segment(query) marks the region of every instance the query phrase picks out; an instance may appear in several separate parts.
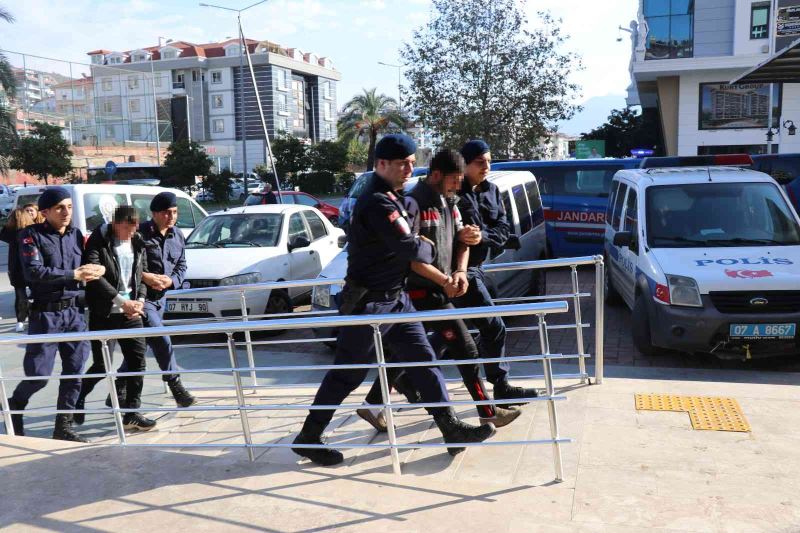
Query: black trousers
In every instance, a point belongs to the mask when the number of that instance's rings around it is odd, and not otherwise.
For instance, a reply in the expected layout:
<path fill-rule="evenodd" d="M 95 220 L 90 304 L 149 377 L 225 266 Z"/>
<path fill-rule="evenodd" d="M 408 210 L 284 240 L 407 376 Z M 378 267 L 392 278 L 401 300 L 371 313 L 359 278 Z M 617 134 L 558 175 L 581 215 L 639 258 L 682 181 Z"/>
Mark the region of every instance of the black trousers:
<path fill-rule="evenodd" d="M 24 322 L 28 318 L 30 303 L 28 299 L 27 291 L 25 286 L 19 287 L 15 286 L 15 311 L 17 322 Z"/>
<path fill-rule="evenodd" d="M 133 331 L 131 337 L 118 340 L 128 371 L 133 372 L 145 371 L 145 364 L 146 342 L 144 337 L 138 336 Z M 90 316 L 89 331 L 116 329 L 136 329 L 143 328 L 143 323 L 140 316 L 129 320 L 123 313 L 115 313 L 105 317 Z M 121 379 L 125 381 L 126 395 L 123 408 L 139 409 L 141 402 L 141 394 L 143 386 L 143 376 L 129 376 Z M 102 373 L 106 372 L 102 351 L 102 345 L 100 341 L 91 341 L 91 348 L 93 360 L 92 366 L 87 370 L 86 374 Z M 84 399 L 102 378 L 83 378 L 80 398 Z M 109 341 L 110 350 L 112 345 Z"/>
<path fill-rule="evenodd" d="M 438 358 L 446 348 L 454 360 L 467 360 L 479 358 L 479 350 L 463 320 L 445 320 L 443 321 L 431 321 L 423 323 L 426 331 L 432 333 L 431 344 Z M 490 400 L 480 376 L 479 364 L 473 364 L 457 365 L 463 381 L 473 400 L 478 401 Z M 425 290 L 423 291 L 411 291 L 413 305 L 419 311 L 454 309 L 454 305 L 449 302 L 444 294 L 437 291 Z M 382 403 L 382 395 L 380 387 L 380 381 L 376 380 L 365 399 L 367 403 L 373 404 Z M 476 407 L 479 417 L 494 417 L 493 405 L 481 405 Z M 386 370 L 390 388 L 404 370 L 395 368 L 390 368 Z"/>

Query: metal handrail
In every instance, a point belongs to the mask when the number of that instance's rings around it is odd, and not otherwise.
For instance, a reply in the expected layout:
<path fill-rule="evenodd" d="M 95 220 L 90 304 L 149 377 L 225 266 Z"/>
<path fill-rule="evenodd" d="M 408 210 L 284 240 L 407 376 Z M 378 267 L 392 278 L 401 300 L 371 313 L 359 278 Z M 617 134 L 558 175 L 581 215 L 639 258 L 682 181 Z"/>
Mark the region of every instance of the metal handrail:
<path fill-rule="evenodd" d="M 229 371 L 233 375 L 238 404 L 227 410 L 239 410 L 245 445 L 218 445 L 222 447 L 245 447 L 251 460 L 255 460 L 254 451 L 256 447 L 286 447 L 271 444 L 253 445 L 247 410 L 290 409 L 328 409 L 361 407 L 353 404 L 330 406 L 292 404 L 267 406 L 246 404 L 240 373 L 259 370 L 254 365 L 239 367 L 233 335 L 235 331 L 266 331 L 278 329 L 298 329 L 312 327 L 372 326 L 377 358 L 377 363 L 353 365 L 310 365 L 293 367 L 319 371 L 328 368 L 377 368 L 383 396 L 383 403 L 374 405 L 385 409 L 389 434 L 389 443 L 378 446 L 374 443 L 360 446 L 350 445 L 346 447 L 382 447 L 390 449 L 394 471 L 401 474 L 398 450 L 409 446 L 398 443 L 394 430 L 393 409 L 409 407 L 441 407 L 509 403 L 514 400 L 487 401 L 456 401 L 416 404 L 393 404 L 389 395 L 386 368 L 416 366 L 444 366 L 463 365 L 464 361 L 453 360 L 404 363 L 387 363 L 383 353 L 380 325 L 391 324 L 476 318 L 490 316 L 536 315 L 538 319 L 542 355 L 508 357 L 508 361 L 542 361 L 546 385 L 546 395 L 536 398 L 521 399 L 547 402 L 551 431 L 551 440 L 494 442 L 489 445 L 549 443 L 553 446 L 555 474 L 557 482 L 563 479 L 560 445 L 571 440 L 559 437 L 555 406 L 555 402 L 566 398 L 555 395 L 550 360 L 561 356 L 549 352 L 545 314 L 567 312 L 567 301 L 503 305 L 486 308 L 449 309 L 412 313 L 283 319 L 271 321 L 245 321 L 224 324 L 176 326 L 137 329 L 136 333 L 141 337 L 172 335 L 197 335 L 212 332 L 227 334 L 231 367 L 217 371 Z M 104 375 L 108 381 L 114 417 L 120 445 L 127 445 L 121 414 L 136 410 L 120 407 L 114 378 L 119 376 L 163 374 L 165 372 L 152 371 L 117 373 L 111 363 L 108 341 L 114 339 L 129 338 L 132 333 L 129 329 L 19 336 L 0 339 L 0 346 L 6 345 L 89 340 L 100 341 L 107 371 Z M 0 373 L 0 399 L 7 430 L 13 436 L 12 414 L 5 391 L 5 382 L 20 379 L 16 377 L 4 376 Z M 206 406 L 198 408 L 160 407 L 152 410 L 160 412 L 175 412 L 185 410 L 223 410 L 216 406 Z M 41 380 L 74 378 L 74 376 L 35 376 Z M 434 447 L 461 447 L 461 443 L 437 443 Z M 150 447 L 188 447 L 185 445 L 162 445 L 155 443 Z M 259 367 L 268 370 L 289 370 L 289 367 Z M 95 410 L 81 410 L 63 411 L 54 412 L 95 412 Z M 296 447 L 322 447 L 326 445 L 301 445 Z M 48 412 L 41 409 L 27 412 Z"/>

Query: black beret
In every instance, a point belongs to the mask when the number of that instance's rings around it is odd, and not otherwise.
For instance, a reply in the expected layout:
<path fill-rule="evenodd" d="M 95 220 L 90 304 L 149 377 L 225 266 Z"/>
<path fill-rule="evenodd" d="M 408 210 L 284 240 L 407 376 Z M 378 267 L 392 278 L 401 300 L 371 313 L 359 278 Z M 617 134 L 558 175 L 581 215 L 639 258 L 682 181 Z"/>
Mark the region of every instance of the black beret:
<path fill-rule="evenodd" d="M 391 160 L 404 159 L 415 154 L 417 148 L 416 144 L 412 138 L 403 134 L 390 134 L 384 136 L 377 144 L 375 150 L 375 159 Z"/>
<path fill-rule="evenodd" d="M 71 198 L 70 192 L 63 187 L 57 186 L 49 187 L 39 196 L 37 203 L 39 210 L 42 210 L 50 208 L 58 204 L 63 200 Z"/>
<path fill-rule="evenodd" d="M 484 140 L 470 140 L 462 146 L 461 152 L 466 164 L 468 164 L 478 157 L 486 153 L 490 152 L 490 147 Z"/>
<path fill-rule="evenodd" d="M 157 212 L 166 210 L 177 206 L 177 198 L 175 194 L 167 191 L 163 191 L 154 196 L 150 204 L 150 208 L 151 212 Z"/>

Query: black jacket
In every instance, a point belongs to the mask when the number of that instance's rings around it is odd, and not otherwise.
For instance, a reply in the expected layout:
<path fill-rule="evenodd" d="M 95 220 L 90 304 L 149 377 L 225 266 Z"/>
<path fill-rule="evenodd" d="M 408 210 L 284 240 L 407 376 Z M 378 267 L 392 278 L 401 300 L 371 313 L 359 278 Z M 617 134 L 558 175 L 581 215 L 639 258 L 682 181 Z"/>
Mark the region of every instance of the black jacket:
<path fill-rule="evenodd" d="M 89 308 L 90 316 L 108 317 L 112 308 L 114 296 L 125 290 L 127 284 L 121 277 L 118 259 L 114 250 L 114 238 L 112 224 L 103 224 L 93 231 L 87 242 L 83 255 L 82 264 L 98 264 L 105 267 L 105 274 L 100 279 L 86 283 L 86 303 Z M 132 244 L 134 255 L 134 260 L 131 284 L 132 289 L 131 300 L 145 299 L 147 288 L 142 279 L 142 273 L 147 272 L 145 264 L 144 241 L 139 233 L 135 233 L 132 239 Z"/>
<path fill-rule="evenodd" d="M 25 287 L 26 283 L 19 254 L 18 238 L 19 230 L 12 230 L 5 226 L 0 231 L 0 239 L 8 244 L 8 274 L 11 285 L 17 288 Z"/>
<path fill-rule="evenodd" d="M 486 179 L 473 189 L 469 184 L 467 179 L 464 179 L 460 195 L 459 207 L 465 225 L 476 225 L 480 227 L 482 239 L 480 243 L 470 247 L 469 264 L 470 268 L 480 267 L 490 256 L 490 252 L 501 252 L 511 233 L 511 229 L 503 202 L 498 187 Z"/>

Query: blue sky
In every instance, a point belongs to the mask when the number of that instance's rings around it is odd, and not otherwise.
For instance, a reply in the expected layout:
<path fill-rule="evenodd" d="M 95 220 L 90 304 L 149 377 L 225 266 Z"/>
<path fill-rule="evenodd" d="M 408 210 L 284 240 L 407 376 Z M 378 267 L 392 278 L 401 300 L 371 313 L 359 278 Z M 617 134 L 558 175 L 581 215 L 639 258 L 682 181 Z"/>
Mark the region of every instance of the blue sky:
<path fill-rule="evenodd" d="M 243 18 L 244 33 L 248 38 L 266 39 L 332 58 L 343 79 L 338 88 L 340 104 L 365 88 L 378 87 L 380 91 L 397 97 L 397 69 L 377 65 L 378 61 L 397 64 L 400 45 L 411 37 L 412 30 L 429 20 L 430 0 L 271 0 L 246 12 Z M 210 42 L 237 35 L 235 14 L 198 6 L 198 0 L 0 0 L 16 16 L 17 22 L 0 30 L 0 47 L 29 54 L 87 63 L 86 52 L 99 48 L 125 50 L 157 44 L 159 36 L 193 42 Z M 627 33 L 619 43 L 617 25 L 625 27 L 636 15 L 638 0 L 603 0 L 601 10 L 586 0 L 528 0 L 526 9 L 533 21 L 535 11 L 546 10 L 563 19 L 565 32 L 572 36 L 566 47 L 581 54 L 586 69 L 573 74 L 573 80 L 582 86 L 582 96 L 576 104 L 595 97 L 622 96 L 629 83 L 628 67 L 630 44 Z M 51 61 L 31 59 L 27 67 L 68 72 L 64 66 Z M 230 7 L 243 7 L 253 1 L 205 0 Z M 21 60 L 11 54 L 12 63 L 21 65 Z"/>

